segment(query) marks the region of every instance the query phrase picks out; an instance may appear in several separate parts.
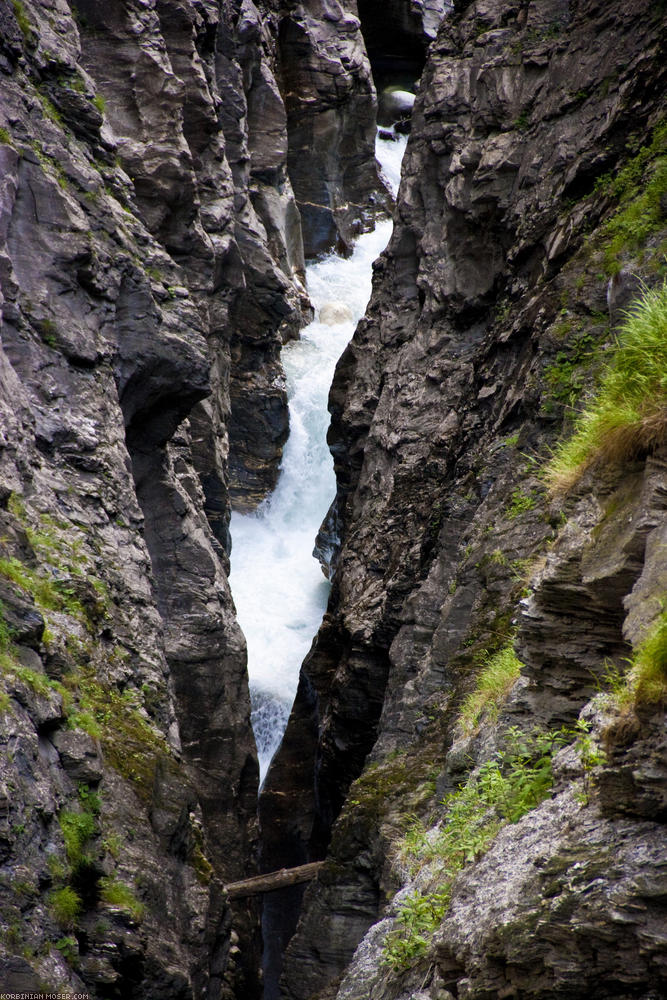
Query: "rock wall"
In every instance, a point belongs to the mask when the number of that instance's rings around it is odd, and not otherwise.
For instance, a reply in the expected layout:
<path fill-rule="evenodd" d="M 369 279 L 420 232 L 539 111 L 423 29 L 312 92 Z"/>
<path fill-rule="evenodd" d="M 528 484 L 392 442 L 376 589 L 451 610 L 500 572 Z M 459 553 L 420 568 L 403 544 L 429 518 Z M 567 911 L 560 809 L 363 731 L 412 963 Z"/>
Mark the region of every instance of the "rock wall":
<path fill-rule="evenodd" d="M 274 484 L 287 428 L 285 385 L 278 350 L 309 316 L 300 217 L 289 174 L 289 111 L 285 110 L 281 49 L 295 12 L 208 0 L 0 0 L 0 435 L 0 645 L 2 761 L 0 779 L 0 987 L 4 990 L 72 989 L 95 997 L 254 998 L 261 992 L 257 909 L 227 902 L 222 885 L 252 872 L 255 866 L 257 765 L 249 718 L 245 649 L 227 582 L 230 502 L 251 509 Z M 335 54 L 320 71 L 335 90 L 332 61 L 351 66 L 334 102 L 319 90 L 310 118 L 326 117 L 328 135 L 362 132 L 366 146 L 352 149 L 325 209 L 351 223 L 358 211 L 340 207 L 339 200 L 365 201 L 377 184 L 372 153 L 373 89 L 357 28 L 341 14 L 318 27 Z M 325 52 L 313 44 L 312 73 Z"/>
<path fill-rule="evenodd" d="M 342 252 L 347 252 L 354 236 L 370 225 L 378 209 L 386 208 L 388 201 L 383 187 L 378 183 L 374 159 L 376 127 L 375 89 L 354 2 L 310 0 L 306 3 L 289 4 L 279 23 L 278 34 L 280 68 L 279 77 L 287 114 L 288 144 L 288 166 L 301 216 L 306 256 L 313 257 L 334 245 Z"/>
<path fill-rule="evenodd" d="M 416 102 L 391 244 L 376 266 L 369 310 L 340 361 L 330 396 L 331 439 L 338 484 L 336 511 L 342 540 L 328 613 L 303 672 L 287 733 L 267 780 L 260 811 L 267 859 L 294 863 L 328 855 L 327 865 L 306 895 L 298 930 L 287 952 L 281 995 L 290 998 L 658 996 L 665 987 L 657 930 L 664 873 L 658 857 L 665 807 L 656 789 L 662 714 L 648 710 L 633 736 L 610 751 L 595 794 L 584 805 L 574 792 L 589 777 L 579 752 L 565 750 L 553 797 L 499 837 L 486 857 L 456 881 L 450 907 L 415 970 L 398 974 L 383 962 L 381 949 L 407 893 L 419 885 L 401 865 L 395 846 L 416 815 L 433 828 L 443 815 L 442 796 L 463 782 L 470 768 L 503 750 L 507 726 L 575 727 L 581 711 L 596 734 L 606 726 L 589 703 L 611 662 L 622 664 L 655 621 L 665 590 L 664 570 L 657 567 L 660 532 L 664 530 L 664 455 L 638 456 L 636 465 L 589 478 L 573 498 L 560 502 L 547 498 L 540 472 L 592 383 L 639 276 L 650 286 L 664 273 L 664 199 L 651 210 L 651 223 L 612 242 L 609 223 L 627 208 L 609 178 L 636 176 L 624 197 L 635 200 L 655 168 L 664 79 L 662 10 L 642 0 L 619 9 L 593 0 L 455 4 L 431 48 Z M 514 640 L 525 667 L 504 713 L 465 741 L 456 725 L 459 705 L 488 657 Z M 609 788 L 625 789 L 615 802 Z"/>

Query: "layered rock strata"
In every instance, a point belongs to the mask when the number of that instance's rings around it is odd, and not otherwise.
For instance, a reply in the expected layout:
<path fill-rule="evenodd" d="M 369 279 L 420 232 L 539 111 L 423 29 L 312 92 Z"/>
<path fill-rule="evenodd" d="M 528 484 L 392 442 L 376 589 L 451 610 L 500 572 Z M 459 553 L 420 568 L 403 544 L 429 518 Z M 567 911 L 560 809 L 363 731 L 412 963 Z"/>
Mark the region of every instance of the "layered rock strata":
<path fill-rule="evenodd" d="M 596 794 L 583 806 L 573 793 L 587 774 L 579 754 L 567 751 L 553 798 L 501 836 L 487 857 L 456 881 L 450 909 L 415 973 L 398 974 L 383 963 L 381 949 L 405 895 L 392 898 L 409 881 L 394 848 L 413 814 L 435 824 L 443 794 L 455 789 L 474 765 L 503 750 L 506 727 L 574 727 L 581 710 L 595 732 L 607 725 L 587 706 L 612 662 L 622 664 L 655 622 L 665 590 L 664 570 L 657 568 L 660 531 L 664 529 L 664 459 L 660 454 L 588 480 L 567 504 L 547 501 L 539 473 L 593 380 L 634 287 L 628 273 L 654 285 L 663 266 L 664 206 L 657 195 L 641 232 L 634 225 L 613 241 L 626 205 L 657 175 L 664 62 L 660 57 L 664 17 L 651 3 L 636 2 L 620 10 L 598 2 L 488 3 L 456 3 L 432 47 L 418 93 L 391 244 L 376 266 L 372 304 L 339 364 L 330 397 L 331 439 L 338 484 L 336 510 L 342 541 L 329 610 L 303 671 L 288 731 L 267 780 L 261 811 L 268 859 L 303 861 L 329 854 L 329 861 L 306 896 L 299 928 L 288 949 L 281 994 L 291 1000 L 322 997 L 658 996 L 665 985 L 657 935 L 664 870 L 657 854 L 665 817 L 659 794 L 660 712 L 647 710 L 633 738 L 611 751 Z M 456 725 L 459 704 L 490 654 L 515 640 L 525 668 L 504 716 L 464 742 Z M 614 844 L 608 869 L 595 858 L 603 843 Z M 366 930 L 382 917 L 353 959 Z M 615 295 L 620 270 L 625 303 Z M 616 803 L 608 789 L 624 787 Z"/>

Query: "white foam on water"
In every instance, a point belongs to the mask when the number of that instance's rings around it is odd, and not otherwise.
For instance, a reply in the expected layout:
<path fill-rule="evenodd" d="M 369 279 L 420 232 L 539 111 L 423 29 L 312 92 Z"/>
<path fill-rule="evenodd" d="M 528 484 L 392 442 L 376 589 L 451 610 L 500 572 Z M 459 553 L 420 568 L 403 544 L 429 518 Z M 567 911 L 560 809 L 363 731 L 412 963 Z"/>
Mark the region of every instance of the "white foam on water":
<path fill-rule="evenodd" d="M 284 451 L 279 480 L 273 495 L 252 515 L 233 514 L 231 520 L 232 548 L 230 580 L 238 618 L 247 641 L 253 727 L 258 748 L 261 780 L 282 737 L 296 691 L 300 667 L 319 628 L 329 595 L 329 584 L 312 552 L 317 532 L 335 494 L 333 462 L 325 440 L 329 421 L 327 399 L 337 360 L 350 339 L 366 307 L 371 292 L 372 264 L 388 243 L 393 222 L 384 219 L 372 232 L 360 236 L 348 260 L 333 254 L 307 266 L 308 291 L 316 312 L 315 321 L 302 331 L 300 340 L 287 345 L 281 353 L 288 384 L 290 435 Z M 377 153 L 383 172 L 393 191 L 397 190 L 405 138 L 396 141 L 378 140 Z M 347 305 L 351 319 L 334 324 L 318 322 L 319 308 L 328 303 Z"/>

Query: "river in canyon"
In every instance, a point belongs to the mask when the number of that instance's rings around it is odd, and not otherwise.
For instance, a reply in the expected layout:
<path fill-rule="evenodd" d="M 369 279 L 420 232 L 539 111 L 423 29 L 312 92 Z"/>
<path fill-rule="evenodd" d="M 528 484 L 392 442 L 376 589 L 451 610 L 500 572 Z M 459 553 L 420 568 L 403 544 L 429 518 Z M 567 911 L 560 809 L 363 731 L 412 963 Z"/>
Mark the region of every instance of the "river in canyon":
<path fill-rule="evenodd" d="M 260 762 L 261 781 L 285 729 L 297 687 L 300 666 L 319 627 L 327 602 L 330 586 L 313 551 L 315 538 L 336 491 L 333 463 L 325 438 L 329 421 L 327 401 L 336 363 L 364 312 L 371 292 L 372 264 L 388 243 L 393 223 L 388 219 L 380 221 L 373 231 L 360 236 L 349 259 L 332 254 L 307 265 L 307 286 L 315 312 L 315 320 L 302 331 L 300 339 L 287 345 L 281 353 L 288 383 L 290 435 L 284 451 L 279 481 L 273 494 L 251 515 L 233 514 L 231 521 L 232 549 L 230 581 L 239 620 L 247 641 L 253 728 Z M 376 153 L 385 179 L 393 194 L 397 191 L 406 139 L 402 135 L 391 139 L 377 137 Z"/>

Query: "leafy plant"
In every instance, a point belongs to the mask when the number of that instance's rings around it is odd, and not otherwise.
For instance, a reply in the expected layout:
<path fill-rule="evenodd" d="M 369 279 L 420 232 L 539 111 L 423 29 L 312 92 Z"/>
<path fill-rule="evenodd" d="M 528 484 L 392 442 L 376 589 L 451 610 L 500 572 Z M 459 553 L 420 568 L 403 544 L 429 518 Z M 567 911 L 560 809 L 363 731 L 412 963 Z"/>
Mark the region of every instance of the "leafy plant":
<path fill-rule="evenodd" d="M 451 894 L 451 885 L 446 885 L 435 892 L 427 893 L 417 891 L 409 895 L 402 904 L 399 910 L 398 919 L 402 929 L 397 933 L 390 933 L 384 947 L 383 956 L 386 962 L 395 969 L 408 968 L 422 955 L 427 951 L 430 937 L 440 924 L 448 906 Z"/>
<path fill-rule="evenodd" d="M 55 942 L 55 947 L 63 956 L 69 965 L 73 965 L 79 954 L 78 943 L 76 939 L 70 935 L 68 935 Z"/>
<path fill-rule="evenodd" d="M 420 890 L 410 895 L 400 909 L 395 927 L 387 936 L 383 951 L 384 961 L 395 969 L 408 968 L 428 950 L 429 938 L 446 913 L 454 877 L 464 866 L 473 862 L 486 851 L 501 828 L 509 823 L 515 823 L 548 795 L 553 779 L 551 760 L 554 752 L 570 738 L 564 731 L 523 733 L 518 727 L 510 727 L 505 734 L 506 748 L 481 765 L 457 791 L 446 797 L 443 803 L 446 813 L 445 821 L 433 837 L 428 837 L 420 821 L 415 822 L 404 837 L 399 850 L 414 872 L 429 863 L 436 863 L 438 887 L 430 893 Z"/>
<path fill-rule="evenodd" d="M 508 518 L 514 519 L 533 509 L 536 503 L 535 493 L 526 494 L 517 488 L 512 492 L 506 514 Z"/>
<path fill-rule="evenodd" d="M 602 376 L 600 387 L 594 399 L 578 418 L 572 437 L 557 448 L 546 470 L 547 481 L 553 493 L 563 492 L 571 488 L 591 465 L 601 462 L 618 465 L 659 445 L 667 434 L 667 280 L 659 287 L 646 291 L 630 311 L 620 332 L 613 356 Z"/>

